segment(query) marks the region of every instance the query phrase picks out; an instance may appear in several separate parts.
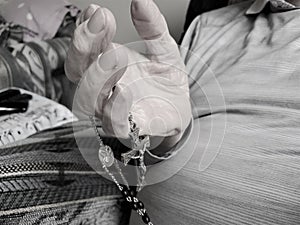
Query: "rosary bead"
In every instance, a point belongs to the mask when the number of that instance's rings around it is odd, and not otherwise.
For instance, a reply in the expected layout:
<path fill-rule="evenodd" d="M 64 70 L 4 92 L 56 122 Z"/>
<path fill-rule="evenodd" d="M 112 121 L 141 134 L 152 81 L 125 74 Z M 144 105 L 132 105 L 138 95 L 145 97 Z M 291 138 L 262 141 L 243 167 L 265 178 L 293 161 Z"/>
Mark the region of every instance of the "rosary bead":
<path fill-rule="evenodd" d="M 106 173 L 112 178 L 115 183 L 130 207 L 138 213 L 142 218 L 143 222 L 147 225 L 153 225 L 147 213 L 143 203 L 137 198 L 137 191 L 129 186 L 127 181 L 122 173 L 122 171 L 114 157 L 112 149 L 108 146 L 104 145 L 97 127 L 94 117 L 90 115 L 90 119 L 97 137 L 100 147 L 98 152 L 98 156 Z M 139 180 L 138 191 L 144 185 L 145 179 L 146 167 L 144 163 L 144 152 L 150 147 L 149 136 L 139 136 L 140 129 L 138 128 L 133 120 L 132 114 L 130 112 L 129 119 L 130 127 L 130 131 L 129 135 L 131 138 L 133 144 L 133 148 L 131 152 L 127 153 L 129 156 L 133 155 L 132 152 L 135 153 L 135 152 L 139 153 L 139 157 L 138 165 L 140 169 L 140 176 Z M 125 184 L 126 185 L 121 185 L 110 171 L 108 168 L 114 165 L 119 171 L 119 173 Z M 132 157 L 128 157 L 129 161 L 130 161 Z"/>
<path fill-rule="evenodd" d="M 138 204 L 136 203 L 132 203 L 132 209 L 136 211 L 139 209 Z"/>
<path fill-rule="evenodd" d="M 126 186 L 122 185 L 123 192 L 124 190 L 129 191 L 129 190 Z"/>
<path fill-rule="evenodd" d="M 129 195 L 129 192 L 126 190 L 122 190 L 122 193 L 126 199 Z"/>
<path fill-rule="evenodd" d="M 126 196 L 130 196 L 129 190 L 126 186 L 122 185 L 121 186 L 121 190 L 122 194 Z"/>
<path fill-rule="evenodd" d="M 126 201 L 130 203 L 134 202 L 133 201 L 131 196 L 127 196 L 129 197 L 126 197 Z"/>
<path fill-rule="evenodd" d="M 139 209 L 144 209 L 144 206 L 143 202 L 139 201 L 137 204 Z"/>
<path fill-rule="evenodd" d="M 139 216 L 143 217 L 145 213 L 146 212 L 140 209 L 138 209 L 137 212 L 139 215 Z"/>
<path fill-rule="evenodd" d="M 150 221 L 150 219 L 147 213 L 145 213 L 143 217 L 142 215 L 142 219 L 145 224 L 148 224 Z"/>
<path fill-rule="evenodd" d="M 134 197 L 137 195 L 136 191 L 132 190 L 130 190 L 130 195 Z"/>

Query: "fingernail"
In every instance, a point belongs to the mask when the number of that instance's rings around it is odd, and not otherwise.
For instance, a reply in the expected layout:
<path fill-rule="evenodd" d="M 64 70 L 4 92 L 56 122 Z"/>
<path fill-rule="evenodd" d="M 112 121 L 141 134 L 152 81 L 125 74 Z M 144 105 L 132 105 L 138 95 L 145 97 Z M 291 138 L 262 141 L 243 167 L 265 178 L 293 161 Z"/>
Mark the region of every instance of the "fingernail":
<path fill-rule="evenodd" d="M 132 3 L 135 10 L 139 10 L 140 7 L 147 6 L 149 4 L 149 0 L 133 0 Z"/>
<path fill-rule="evenodd" d="M 149 11 L 149 4 L 150 0 L 133 0 L 132 5 L 132 9 L 134 14 L 134 18 L 136 19 L 140 19 L 144 20 L 144 19 L 149 17 L 149 15 L 147 15 L 152 13 L 150 9 Z"/>
<path fill-rule="evenodd" d="M 117 68 L 118 62 L 118 58 L 116 50 L 113 45 L 114 44 L 110 44 L 108 48 L 105 51 L 101 57 L 100 56 L 99 63 L 100 67 L 105 71 L 110 71 Z"/>
<path fill-rule="evenodd" d="M 87 9 L 84 15 L 84 21 L 90 18 L 97 9 L 101 7 L 100 6 L 93 4 L 91 4 Z"/>
<path fill-rule="evenodd" d="M 105 20 L 105 16 L 101 8 L 98 8 L 91 17 L 89 21 L 88 22 L 87 26 L 90 32 L 95 34 L 100 32 L 104 27 L 106 22 Z"/>

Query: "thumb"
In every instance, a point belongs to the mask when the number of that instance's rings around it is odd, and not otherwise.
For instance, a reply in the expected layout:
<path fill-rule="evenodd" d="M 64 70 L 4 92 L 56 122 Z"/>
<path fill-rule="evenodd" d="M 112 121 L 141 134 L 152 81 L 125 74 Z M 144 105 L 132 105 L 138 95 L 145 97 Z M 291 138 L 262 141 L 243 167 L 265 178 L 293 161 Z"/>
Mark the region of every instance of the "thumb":
<path fill-rule="evenodd" d="M 132 0 L 131 9 L 132 19 L 136 29 L 139 34 L 143 39 L 148 40 L 156 39 L 163 35 L 165 33 L 169 33 L 167 24 L 164 17 L 155 3 L 151 0 Z"/>
<path fill-rule="evenodd" d="M 154 60 L 160 63 L 159 73 L 165 66 L 168 70 L 172 67 L 181 70 L 184 68 L 184 65 L 180 55 L 179 49 L 177 44 L 169 32 L 167 24 L 165 19 L 158 7 L 153 0 L 132 0 L 131 10 L 132 18 L 133 22 L 138 33 L 144 40 L 146 46 L 146 50 L 145 54 L 152 60 Z M 170 79 L 176 80 L 178 76 L 175 76 Z"/>

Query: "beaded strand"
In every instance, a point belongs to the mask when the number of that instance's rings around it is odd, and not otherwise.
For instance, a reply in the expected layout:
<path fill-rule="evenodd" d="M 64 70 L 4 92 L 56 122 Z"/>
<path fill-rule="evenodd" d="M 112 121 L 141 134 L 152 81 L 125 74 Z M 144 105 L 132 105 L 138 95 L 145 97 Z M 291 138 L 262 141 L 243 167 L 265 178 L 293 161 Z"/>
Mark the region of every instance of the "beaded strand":
<path fill-rule="evenodd" d="M 142 201 L 141 201 L 136 197 L 137 193 L 131 189 L 126 179 L 123 174 L 118 162 L 114 157 L 111 148 L 103 143 L 99 132 L 97 128 L 97 125 L 93 116 L 89 116 L 90 120 L 92 124 L 100 146 L 99 151 L 99 158 L 103 168 L 105 171 L 111 178 L 121 192 L 126 201 L 127 201 L 133 210 L 136 211 L 146 225 L 155 225 L 151 221 L 149 216 Z M 110 172 L 111 171 L 107 168 L 113 165 L 117 169 L 125 185 L 121 185 L 117 180 L 115 176 Z M 132 119 L 131 114 L 129 118 L 130 128 L 130 132 L 134 132 L 138 131 L 135 124 Z M 142 183 L 145 178 L 145 173 L 146 171 L 143 167 L 139 174 L 143 176 L 139 180 L 139 191 Z M 141 150 L 142 158 L 138 158 L 140 162 L 140 168 L 144 166 L 143 157 L 143 153 L 145 152 L 145 148 Z M 133 140 L 134 143 L 137 140 Z M 113 159 L 110 158 L 113 157 Z"/>

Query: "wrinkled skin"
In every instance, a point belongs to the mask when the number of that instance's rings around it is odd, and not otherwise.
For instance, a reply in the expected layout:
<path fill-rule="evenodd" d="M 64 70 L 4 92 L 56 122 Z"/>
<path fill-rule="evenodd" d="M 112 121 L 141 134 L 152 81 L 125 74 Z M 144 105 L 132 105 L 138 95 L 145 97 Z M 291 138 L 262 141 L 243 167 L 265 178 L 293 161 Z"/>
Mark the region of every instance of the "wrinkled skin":
<path fill-rule="evenodd" d="M 78 21 L 72 44 L 69 50 L 65 66 L 66 74 L 70 80 L 79 83 L 74 103 L 75 107 L 87 115 L 95 115 L 102 121 L 103 129 L 108 135 L 124 138 L 128 138 L 129 129 L 128 116 L 130 111 L 136 123 L 141 130 L 140 135 L 146 135 L 164 137 L 163 147 L 171 147 L 179 141 L 192 118 L 187 77 L 183 63 L 176 43 L 169 33 L 166 22 L 155 3 L 151 0 L 133 0 L 131 6 L 132 21 L 138 33 L 145 43 L 146 52 L 141 54 L 127 47 L 112 43 L 116 30 L 116 22 L 114 16 L 108 9 L 95 5 L 90 5 L 82 14 Z"/>

